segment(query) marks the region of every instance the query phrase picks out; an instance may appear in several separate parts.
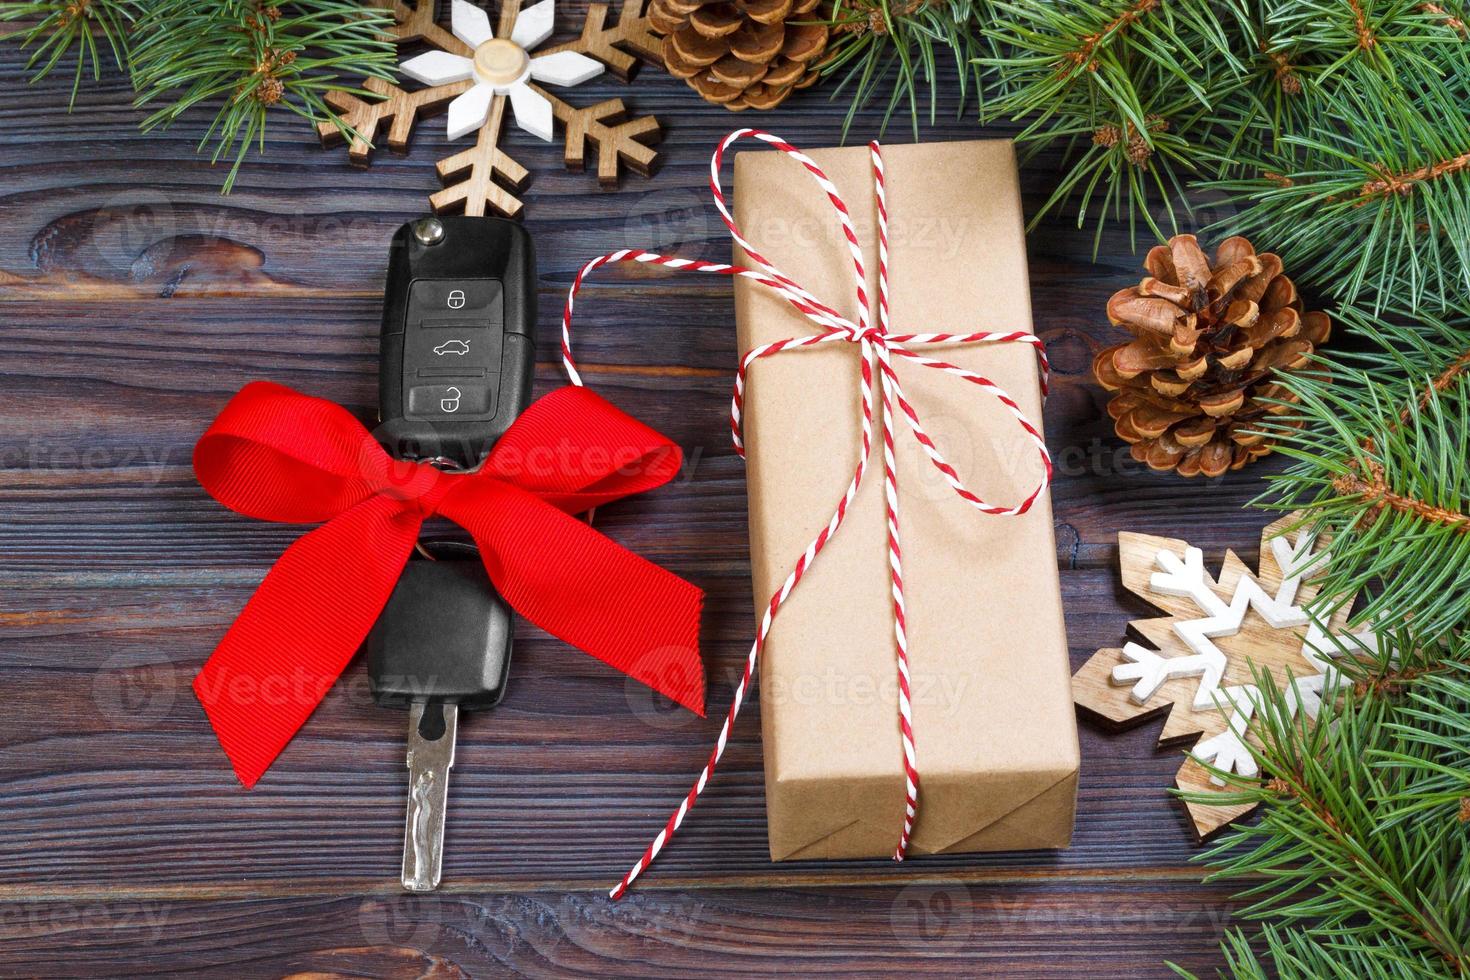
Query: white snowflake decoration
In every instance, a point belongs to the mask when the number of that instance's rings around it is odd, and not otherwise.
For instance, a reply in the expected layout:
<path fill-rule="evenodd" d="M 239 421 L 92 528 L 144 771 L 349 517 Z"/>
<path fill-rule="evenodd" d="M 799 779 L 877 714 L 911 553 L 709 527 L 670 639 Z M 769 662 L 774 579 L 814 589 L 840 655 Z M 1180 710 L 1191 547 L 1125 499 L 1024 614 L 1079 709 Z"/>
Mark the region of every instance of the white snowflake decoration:
<path fill-rule="evenodd" d="M 1329 663 L 1344 648 L 1344 642 L 1321 629 L 1295 601 L 1303 579 L 1317 571 L 1327 559 L 1327 552 L 1313 552 L 1314 536 L 1299 531 L 1293 545 L 1284 536 L 1272 539 L 1269 545 L 1280 568 L 1291 571 L 1271 597 L 1253 576 L 1243 575 L 1228 606 L 1207 582 L 1201 549 L 1186 547 L 1183 560 L 1171 550 L 1161 549 L 1155 558 L 1161 571 L 1150 576 L 1150 587 L 1160 594 L 1189 597 L 1207 616 L 1175 623 L 1172 628 L 1194 654 L 1170 657 L 1130 641 L 1121 652 L 1128 662 L 1112 668 L 1114 683 L 1136 682 L 1128 695 L 1136 704 L 1143 704 L 1171 677 L 1199 676 L 1192 706 L 1197 709 L 1229 710 L 1227 730 L 1196 743 L 1190 754 L 1223 771 L 1256 777 L 1260 769 L 1243 741 L 1250 721 L 1261 702 L 1261 690 L 1254 684 L 1220 687 L 1229 659 L 1212 638 L 1237 634 L 1248 609 L 1253 608 L 1275 629 L 1308 626 L 1299 654 L 1315 674 L 1295 677 L 1285 692 L 1286 709 L 1293 717 L 1299 709 L 1315 720 L 1325 692 L 1330 692 L 1341 675 Z M 1378 638 L 1369 630 L 1350 636 L 1348 648 L 1376 653 Z M 1226 782 L 1217 775 L 1211 778 L 1217 786 Z"/>
<path fill-rule="evenodd" d="M 509 38 L 495 38 L 486 10 L 466 0 L 452 0 L 451 32 L 474 52 L 472 58 L 437 49 L 404 61 L 399 68 L 405 75 L 431 87 L 472 79 L 475 84 L 448 104 L 447 136 L 453 141 L 479 129 L 488 120 L 494 95 L 508 95 L 517 127 L 547 142 L 554 139 L 552 104 L 529 85 L 531 80 L 564 87 L 575 86 L 601 75 L 603 63 L 574 51 L 562 51 L 532 59 L 530 52 L 549 38 L 554 28 L 555 0 L 544 0 L 518 12 Z"/>
<path fill-rule="evenodd" d="M 339 118 L 317 124 L 324 145 L 335 145 L 347 136 L 339 123 L 350 127 L 349 160 L 356 166 L 369 166 L 376 145 L 404 154 L 420 116 L 448 107 L 448 134 L 452 138 L 475 134 L 474 144 L 435 162 L 442 188 L 429 196 L 430 207 L 437 213 L 521 215 L 525 204 L 516 194 L 527 185 L 531 172 L 501 146 L 504 118 L 511 114 L 520 128 L 545 141 L 554 139 L 553 124 L 559 124 L 565 168 L 579 172 L 594 164 L 600 187 L 615 190 L 625 169 L 647 177 L 656 169 L 661 128 L 654 116 L 631 113 L 619 97 L 580 107 L 560 99 L 552 87 L 575 85 L 608 72 L 627 83 L 641 63 L 662 64 L 661 41 L 652 31 L 645 0 L 625 0 L 614 14 L 610 3 L 590 2 L 582 13 L 580 33 L 573 39 L 547 44 L 556 14 L 553 0 L 545 0 L 522 11 L 520 0 L 499 0 L 496 27 L 485 9 L 466 0 L 451 0 L 452 31 L 440 25 L 438 0 L 390 0 L 395 22 L 389 33 L 396 44 L 428 44 L 430 50 L 401 64 L 404 75 L 425 84 L 409 90 L 377 77 L 364 79 L 362 95 L 337 89 L 323 97 Z"/>
<path fill-rule="evenodd" d="M 1251 747 L 1251 723 L 1265 707 L 1265 695 L 1254 679 L 1267 673 L 1283 695 L 1282 707 L 1289 717 L 1316 721 L 1346 675 L 1335 662 L 1350 657 L 1394 657 L 1372 630 L 1350 631 L 1347 627 L 1352 597 L 1342 597 L 1327 622 L 1319 623 L 1305 612 L 1320 591 L 1320 572 L 1328 559 L 1315 536 L 1293 527 L 1300 515 L 1287 515 L 1262 530 L 1260 570 L 1253 572 L 1231 551 L 1217 579 L 1209 576 L 1201 549 L 1179 540 L 1129 532 L 1119 533 L 1120 564 L 1125 588 L 1168 614 L 1129 624 L 1147 641 L 1099 651 L 1073 675 L 1074 702 L 1108 724 L 1127 727 L 1164 713 L 1166 719 L 1158 743 L 1190 745 L 1175 784 L 1192 795 L 1185 803 L 1197 834 L 1203 838 L 1248 812 L 1251 804 L 1210 801 L 1206 795 L 1228 785 L 1224 773 L 1253 778 L 1261 774 Z"/>

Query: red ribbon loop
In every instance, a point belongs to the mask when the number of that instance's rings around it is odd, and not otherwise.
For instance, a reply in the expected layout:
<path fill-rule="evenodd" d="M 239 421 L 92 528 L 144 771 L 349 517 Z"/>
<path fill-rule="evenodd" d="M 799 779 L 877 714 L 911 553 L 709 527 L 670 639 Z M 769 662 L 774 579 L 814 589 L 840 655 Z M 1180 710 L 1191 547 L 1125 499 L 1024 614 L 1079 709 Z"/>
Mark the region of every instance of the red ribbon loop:
<path fill-rule="evenodd" d="M 390 596 L 427 517 L 438 514 L 464 527 L 475 539 L 493 584 L 510 605 L 527 620 L 703 715 L 704 677 L 697 642 L 703 595 L 699 589 L 608 539 L 572 515 L 665 484 L 678 472 L 683 458 L 678 446 L 583 387 L 563 387 L 534 402 L 501 439 L 476 473 L 445 473 L 425 464 L 392 459 L 354 417 L 340 406 L 267 382 L 252 382 L 235 396 L 197 443 L 193 462 L 200 484 L 224 505 L 246 516 L 283 523 L 325 522 L 293 543 L 274 565 L 194 681 L 195 690 L 242 784 L 252 787 L 319 703 L 356 652 Z"/>

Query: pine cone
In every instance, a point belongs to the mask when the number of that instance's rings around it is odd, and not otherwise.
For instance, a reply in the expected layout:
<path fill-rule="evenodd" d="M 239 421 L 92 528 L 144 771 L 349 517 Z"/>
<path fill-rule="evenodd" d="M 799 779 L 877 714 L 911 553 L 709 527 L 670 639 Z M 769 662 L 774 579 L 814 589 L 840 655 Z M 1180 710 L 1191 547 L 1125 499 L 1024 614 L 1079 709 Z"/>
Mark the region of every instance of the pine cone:
<path fill-rule="evenodd" d="M 813 20 L 818 0 L 651 0 L 647 16 L 653 29 L 663 35 L 662 54 L 668 72 L 684 80 L 704 98 L 732 110 L 775 108 L 795 90 L 813 84 L 819 75 L 814 64 L 826 49 L 829 31 L 825 24 L 799 22 Z"/>
<path fill-rule="evenodd" d="M 1138 285 L 1116 292 L 1106 304 L 1110 321 L 1134 334 L 1132 341 L 1102 350 L 1093 361 L 1093 373 L 1105 389 L 1116 392 L 1108 406 L 1118 436 L 1131 444 L 1133 457 L 1154 469 L 1214 477 L 1270 453 L 1271 442 L 1255 430 L 1266 417 L 1287 410 L 1267 399 L 1290 400 L 1284 387 L 1268 379 L 1273 372 L 1298 370 L 1330 335 L 1330 320 L 1324 312 L 1302 312 L 1302 301 L 1276 254 L 1256 254 L 1248 240 L 1235 236 L 1221 243 L 1212 265 L 1193 235 L 1179 235 L 1150 251 L 1144 264 L 1149 274 Z"/>

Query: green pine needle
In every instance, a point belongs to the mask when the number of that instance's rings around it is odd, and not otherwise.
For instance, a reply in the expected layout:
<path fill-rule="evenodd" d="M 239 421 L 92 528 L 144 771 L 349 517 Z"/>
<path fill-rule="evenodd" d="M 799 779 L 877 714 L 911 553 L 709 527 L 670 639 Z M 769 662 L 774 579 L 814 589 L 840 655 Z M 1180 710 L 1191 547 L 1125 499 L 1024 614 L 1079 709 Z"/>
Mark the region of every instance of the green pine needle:
<path fill-rule="evenodd" d="M 1372 344 L 1371 350 L 1320 358 L 1332 377 L 1300 372 L 1279 378 L 1293 405 L 1267 429 L 1278 442 L 1278 451 L 1297 461 L 1284 472 L 1268 478 L 1272 487 L 1260 502 L 1271 508 L 1304 511 L 1307 524 L 1332 536 L 1331 558 L 1317 611 L 1324 616 L 1344 597 L 1359 593 L 1366 598 L 1354 621 L 1409 622 L 1422 639 L 1435 639 L 1470 624 L 1470 473 L 1466 448 L 1470 438 L 1470 311 L 1443 319 L 1425 316 L 1391 321 L 1345 309 L 1338 320 Z"/>
<path fill-rule="evenodd" d="M 978 60 L 993 73 L 995 96 L 985 106 L 987 118 L 1025 121 L 1017 141 L 1031 144 L 1033 152 L 1061 142 L 1068 146 L 1067 170 L 1056 191 L 1032 220 L 1033 225 L 1051 211 L 1076 201 L 1078 226 L 1096 220 L 1095 249 L 1107 221 L 1126 219 L 1135 238 L 1140 223 L 1159 239 L 1176 230 L 1182 222 L 1175 205 L 1188 210 L 1184 181 L 1209 172 L 1203 148 L 1214 118 L 1213 103 L 1238 88 L 1241 66 L 1211 3 L 1179 4 L 1156 0 L 994 0 L 996 17 L 984 30 L 998 53 Z"/>
<path fill-rule="evenodd" d="M 102 46 L 106 46 L 118 66 L 130 69 L 137 105 L 153 107 L 141 126 L 146 131 L 166 126 L 197 105 L 216 105 L 216 114 L 200 142 L 201 150 L 213 142 L 212 162 L 231 161 L 222 189 L 228 193 L 251 146 L 264 147 L 269 110 L 283 108 L 312 122 L 331 121 L 349 138 L 356 135 L 325 101 L 328 93 L 342 91 L 362 95 L 361 78 L 394 78 L 395 47 L 385 32 L 392 22 L 392 12 L 362 0 L 295 0 L 277 5 L 256 0 L 46 0 L 0 4 L 0 20 L 30 22 L 6 38 L 18 38 L 23 48 L 33 48 L 28 64 L 33 82 L 45 77 L 70 53 L 77 61 L 70 104 L 74 104 L 84 72 L 100 78 Z"/>
<path fill-rule="evenodd" d="M 1470 291 L 1470 62 L 1462 50 L 1440 64 L 1450 77 L 1426 77 L 1417 71 L 1400 71 L 1396 82 L 1371 72 L 1320 96 L 1321 112 L 1337 124 L 1304 133 L 1290 132 L 1259 155 L 1239 154 L 1241 175 L 1208 183 L 1245 207 L 1207 234 L 1243 234 L 1278 251 L 1294 274 L 1346 303 L 1361 299 L 1373 306 L 1442 309 Z"/>
<path fill-rule="evenodd" d="M 363 93 L 355 80 L 361 76 L 393 79 L 396 49 L 384 33 L 391 24 L 391 13 L 353 0 L 302 0 L 272 7 L 248 0 L 156 0 L 138 18 L 138 40 L 131 59 L 137 106 L 158 105 L 142 122 L 143 131 L 166 127 L 196 105 L 219 103 L 218 112 L 199 143 L 201 149 L 213 141 L 212 163 L 228 157 L 232 165 L 221 189 L 227 193 L 252 145 L 264 148 L 268 112 L 281 107 L 312 122 L 331 120 L 349 136 L 353 135 L 324 99 L 328 91 Z"/>
<path fill-rule="evenodd" d="M 844 122 L 844 138 L 858 111 L 888 90 L 881 130 L 885 131 L 892 117 L 901 107 L 909 112 L 916 140 L 922 113 L 921 102 L 927 102 L 929 123 L 934 123 L 941 81 L 945 78 L 943 62 L 946 50 L 957 67 L 959 111 L 963 112 L 968 95 L 981 93 L 980 72 L 974 61 L 989 50 L 977 26 L 990 18 L 990 0 L 835 0 L 829 22 L 833 39 L 821 68 L 824 76 L 835 79 L 831 97 L 848 94 L 851 104 Z"/>
<path fill-rule="evenodd" d="M 1213 236 L 1239 232 L 1283 256 L 1295 275 L 1319 293 L 1410 308 L 1440 309 L 1470 287 L 1470 11 L 1465 0 L 992 0 L 972 8 L 969 29 L 955 25 L 948 46 L 982 70 L 984 119 L 1021 121 L 1019 140 L 1036 152 L 1057 145 L 1064 150 L 1064 173 L 1032 224 L 1061 209 L 1074 209 L 1078 226 L 1095 221 L 1097 243 L 1108 222 L 1127 221 L 1136 248 L 1140 230 L 1160 240 L 1192 223 L 1191 196 L 1223 194 L 1238 211 L 1206 231 Z M 880 66 L 902 43 L 871 33 L 863 37 L 855 106 L 881 84 Z"/>
<path fill-rule="evenodd" d="M 1250 902 L 1239 917 L 1261 923 L 1258 933 L 1233 929 L 1223 947 L 1229 977 L 1425 978 L 1470 976 L 1470 735 L 1470 639 L 1460 636 L 1425 644 L 1410 630 L 1397 630 L 1374 653 L 1340 650 L 1334 662 L 1341 674 L 1325 688 L 1322 711 L 1314 722 L 1292 708 L 1292 699 L 1263 672 L 1255 676 L 1262 702 L 1251 728 L 1261 744 L 1253 749 L 1265 781 L 1230 777 L 1238 791 L 1231 801 L 1261 805 L 1259 822 L 1236 827 L 1200 858 L 1212 868 L 1208 880 L 1235 880 L 1247 885 L 1239 897 Z"/>
<path fill-rule="evenodd" d="M 133 0 L 41 0 L 41 2 L 0 2 L 0 21 L 30 21 L 29 25 L 1 36 L 0 40 L 19 40 L 23 50 L 33 48 L 25 68 L 33 71 L 31 82 L 42 80 L 70 53 L 75 53 L 75 68 L 68 109 L 74 106 L 84 74 L 89 73 L 94 81 L 100 78 L 102 61 L 98 36 L 103 40 L 119 70 L 125 66 L 129 23 L 133 20 L 134 6 Z"/>

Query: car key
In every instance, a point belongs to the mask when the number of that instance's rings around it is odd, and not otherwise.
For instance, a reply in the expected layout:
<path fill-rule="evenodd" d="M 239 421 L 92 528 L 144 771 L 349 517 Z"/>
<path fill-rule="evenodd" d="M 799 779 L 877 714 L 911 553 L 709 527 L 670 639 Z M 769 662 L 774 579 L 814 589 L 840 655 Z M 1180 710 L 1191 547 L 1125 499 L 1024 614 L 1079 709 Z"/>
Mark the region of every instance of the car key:
<path fill-rule="evenodd" d="M 432 891 L 440 882 L 449 772 L 453 765 L 460 712 L 493 708 L 504 694 L 512 644 L 512 613 L 493 588 L 484 567 L 467 544 L 439 543 L 429 553 L 446 555 L 438 560 L 411 559 L 366 642 L 370 688 L 378 705 L 409 708 L 407 763 L 409 786 L 401 880 L 404 888 L 415 892 Z M 462 548 L 471 558 L 457 558 L 445 553 Z"/>
<path fill-rule="evenodd" d="M 379 441 L 398 459 L 433 460 L 472 469 L 531 400 L 536 308 L 534 252 L 528 232 L 516 222 L 488 217 L 426 217 L 401 226 L 393 237 L 386 285 L 380 343 Z"/>
<path fill-rule="evenodd" d="M 535 291 L 534 250 L 523 226 L 503 219 L 460 216 L 423 218 L 400 227 L 392 239 L 380 343 L 379 441 L 397 458 L 428 461 L 447 468 L 473 469 L 530 402 L 534 357 Z M 472 545 L 419 545 L 431 559 L 411 560 L 366 642 L 371 687 L 377 703 L 409 708 L 408 752 L 409 783 L 402 882 L 409 891 L 432 891 L 440 881 L 448 776 L 454 761 L 459 712 L 492 707 L 503 693 L 513 630 L 512 612 L 496 593 Z"/>

